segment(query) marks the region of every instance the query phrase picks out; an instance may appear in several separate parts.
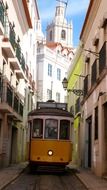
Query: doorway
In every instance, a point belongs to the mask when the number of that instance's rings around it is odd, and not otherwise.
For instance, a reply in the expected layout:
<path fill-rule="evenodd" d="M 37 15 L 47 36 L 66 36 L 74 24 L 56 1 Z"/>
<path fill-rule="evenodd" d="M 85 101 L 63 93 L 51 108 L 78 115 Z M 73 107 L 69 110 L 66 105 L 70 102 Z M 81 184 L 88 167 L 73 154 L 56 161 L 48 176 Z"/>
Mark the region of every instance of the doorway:
<path fill-rule="evenodd" d="M 91 153 L 92 139 L 91 132 L 92 134 L 92 116 L 90 116 L 87 120 L 86 118 L 86 123 L 85 138 L 85 167 L 87 168 L 91 168 L 91 158 L 92 154 Z"/>
<path fill-rule="evenodd" d="M 12 127 L 11 143 L 11 150 L 10 163 L 16 163 L 17 161 L 17 128 L 13 126 Z"/>

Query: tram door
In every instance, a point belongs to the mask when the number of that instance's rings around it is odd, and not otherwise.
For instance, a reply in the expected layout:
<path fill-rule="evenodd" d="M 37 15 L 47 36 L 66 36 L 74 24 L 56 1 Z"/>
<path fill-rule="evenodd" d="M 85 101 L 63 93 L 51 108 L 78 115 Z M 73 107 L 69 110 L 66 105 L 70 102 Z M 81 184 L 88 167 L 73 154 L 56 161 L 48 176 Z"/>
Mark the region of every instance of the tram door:
<path fill-rule="evenodd" d="M 92 126 L 92 116 L 90 116 L 86 121 L 86 129 L 85 134 L 86 132 L 85 137 L 85 166 L 86 168 L 90 168 L 91 166 L 91 146 L 92 140 L 91 136 Z"/>

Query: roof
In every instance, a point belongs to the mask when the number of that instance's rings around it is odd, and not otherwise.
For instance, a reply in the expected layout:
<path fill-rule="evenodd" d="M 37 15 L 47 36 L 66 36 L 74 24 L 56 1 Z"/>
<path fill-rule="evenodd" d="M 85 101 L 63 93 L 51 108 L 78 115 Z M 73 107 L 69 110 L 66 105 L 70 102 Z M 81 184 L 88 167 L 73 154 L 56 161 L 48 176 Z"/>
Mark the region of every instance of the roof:
<path fill-rule="evenodd" d="M 47 42 L 46 45 L 48 47 L 51 49 L 55 48 L 59 46 L 61 46 L 63 52 L 65 49 L 68 50 L 69 53 L 72 53 L 70 52 L 75 53 L 73 51 L 75 50 L 72 48 L 67 47 L 62 45 L 61 43 L 57 42 Z"/>
<path fill-rule="evenodd" d="M 26 0 L 22 0 L 22 2 L 24 7 L 25 13 L 29 27 L 30 28 L 32 28 L 32 24 L 30 15 L 28 7 L 27 2 Z"/>
<path fill-rule="evenodd" d="M 71 117 L 73 117 L 73 114 L 67 111 L 60 109 L 56 109 L 52 108 L 48 109 L 50 108 L 43 108 L 41 109 L 36 109 L 30 112 L 28 115 L 29 116 L 44 115 L 60 116 Z"/>
<path fill-rule="evenodd" d="M 81 39 L 86 25 L 90 12 L 91 9 L 93 4 L 94 0 L 90 0 L 89 6 L 87 11 L 84 23 L 82 29 L 80 36 L 80 40 Z"/>
<path fill-rule="evenodd" d="M 55 42 L 47 42 L 46 45 L 47 47 L 52 48 L 57 48 L 55 47 L 59 46 L 63 47 L 61 43 Z"/>

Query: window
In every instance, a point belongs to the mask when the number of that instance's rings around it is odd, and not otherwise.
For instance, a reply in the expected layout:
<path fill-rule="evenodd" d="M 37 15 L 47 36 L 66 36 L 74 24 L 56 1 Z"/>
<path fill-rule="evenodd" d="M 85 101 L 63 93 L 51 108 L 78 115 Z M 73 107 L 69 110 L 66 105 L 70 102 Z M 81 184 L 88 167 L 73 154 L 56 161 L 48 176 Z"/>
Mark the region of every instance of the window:
<path fill-rule="evenodd" d="M 57 80 L 59 80 L 60 82 L 61 78 L 61 69 L 57 68 Z"/>
<path fill-rule="evenodd" d="M 11 71 L 10 76 L 10 84 L 12 81 L 13 73 Z"/>
<path fill-rule="evenodd" d="M 50 64 L 48 64 L 48 76 L 52 76 L 52 65 Z"/>
<path fill-rule="evenodd" d="M 50 31 L 50 41 L 52 41 L 52 31 Z"/>
<path fill-rule="evenodd" d="M 2 87 L 3 89 L 3 82 L 2 84 L 3 80 L 2 82 L 2 76 L 0 76 L 0 98 L 2 94 L 2 89 L 3 91 Z"/>
<path fill-rule="evenodd" d="M 45 138 L 48 139 L 57 139 L 58 137 L 58 121 L 54 119 L 46 119 L 45 124 Z"/>
<path fill-rule="evenodd" d="M 35 49 L 35 44 L 33 44 L 33 55 L 35 55 L 35 51 L 36 47 Z"/>
<path fill-rule="evenodd" d="M 57 54 L 61 53 L 60 52 L 60 50 L 57 50 Z"/>
<path fill-rule="evenodd" d="M 60 93 L 57 92 L 56 95 L 56 102 L 60 102 Z"/>
<path fill-rule="evenodd" d="M 29 111 L 30 105 L 30 94 L 28 92 L 28 97 L 27 108 Z"/>
<path fill-rule="evenodd" d="M 2 73 L 5 74 L 6 67 L 6 63 L 3 59 L 3 66 Z"/>
<path fill-rule="evenodd" d="M 65 40 L 66 38 L 66 34 L 65 30 L 62 30 L 61 33 L 61 39 Z"/>
<path fill-rule="evenodd" d="M 0 139 L 1 137 L 1 132 L 2 120 L 0 118 Z"/>
<path fill-rule="evenodd" d="M 41 119 L 34 119 L 33 122 L 33 128 L 32 133 L 32 137 L 37 138 L 42 138 L 43 136 L 43 120 Z"/>
<path fill-rule="evenodd" d="M 70 121 L 66 120 L 61 120 L 60 123 L 60 137 L 58 138 L 63 139 L 69 140 L 70 128 Z"/>
<path fill-rule="evenodd" d="M 28 53 L 26 51 L 26 58 L 25 59 L 27 65 L 28 63 Z"/>
<path fill-rule="evenodd" d="M 95 110 L 95 140 L 99 139 L 98 138 L 98 107 L 96 107 Z"/>
<path fill-rule="evenodd" d="M 32 45 L 32 34 L 30 34 L 30 48 Z"/>
<path fill-rule="evenodd" d="M 51 100 L 52 98 L 52 90 L 48 89 L 47 90 L 47 100 Z"/>
<path fill-rule="evenodd" d="M 16 90 L 18 90 L 18 87 L 19 83 L 20 82 L 16 81 Z"/>

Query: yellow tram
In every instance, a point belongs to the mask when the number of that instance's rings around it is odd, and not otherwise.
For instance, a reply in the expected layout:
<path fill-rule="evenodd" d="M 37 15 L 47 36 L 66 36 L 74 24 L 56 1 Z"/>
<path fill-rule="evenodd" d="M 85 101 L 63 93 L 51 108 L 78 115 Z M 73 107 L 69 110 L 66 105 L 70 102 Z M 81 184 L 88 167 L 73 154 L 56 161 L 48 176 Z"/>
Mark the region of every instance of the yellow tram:
<path fill-rule="evenodd" d="M 36 109 L 32 111 L 28 114 L 28 120 L 30 132 L 30 137 L 29 158 L 29 163 L 32 170 L 33 167 L 33 169 L 37 166 L 44 165 L 59 166 L 64 167 L 71 161 L 72 157 L 72 151 L 71 130 L 71 125 L 73 121 L 73 115 L 69 112 L 67 110 L 67 104 L 63 103 L 58 103 L 50 101 L 48 102 L 37 102 L 37 109 Z"/>

